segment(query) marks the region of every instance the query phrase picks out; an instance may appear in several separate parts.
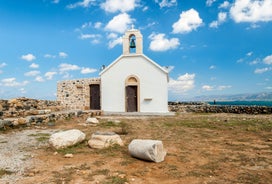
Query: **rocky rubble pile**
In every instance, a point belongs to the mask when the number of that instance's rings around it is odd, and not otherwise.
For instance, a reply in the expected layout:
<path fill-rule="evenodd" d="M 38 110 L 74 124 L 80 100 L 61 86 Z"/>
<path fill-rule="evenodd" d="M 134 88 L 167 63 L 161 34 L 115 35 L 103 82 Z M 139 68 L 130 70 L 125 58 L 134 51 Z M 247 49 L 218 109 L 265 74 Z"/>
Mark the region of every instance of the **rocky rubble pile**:
<path fill-rule="evenodd" d="M 0 118 L 21 117 L 25 117 L 31 115 L 36 115 L 47 114 L 53 111 L 53 112 L 62 110 L 62 109 L 59 102 L 55 101 L 43 100 L 32 99 L 26 98 L 22 97 L 24 98 L 19 98 L 8 100 L 0 100 Z"/>
<path fill-rule="evenodd" d="M 62 109 L 59 102 L 55 101 L 44 100 L 40 100 L 24 98 L 16 98 L 18 99 L 4 100 L 0 100 L 0 129 L 4 129 L 8 127 L 29 126 L 34 125 L 38 125 L 47 123 L 48 125 L 52 125 L 58 120 L 66 120 L 71 118 L 80 116 L 86 114 L 90 117 L 102 114 L 100 111 L 83 111 L 79 110 L 69 111 L 62 111 Z"/>
<path fill-rule="evenodd" d="M 90 116 L 97 116 L 101 115 L 101 112 L 99 111 L 87 111 L 75 110 L 73 111 L 66 111 L 52 112 L 49 114 L 37 115 L 33 115 L 25 117 L 21 117 L 11 118 L 0 119 L 0 129 L 4 129 L 8 127 L 28 126 L 35 125 L 39 125 L 46 124 L 50 126 L 50 125 L 54 125 L 56 121 L 62 120 L 66 120 L 70 119 L 74 117 L 85 116 L 83 115 Z"/>
<path fill-rule="evenodd" d="M 187 113 L 185 112 L 205 113 L 227 113 L 246 114 L 272 114 L 272 107 L 264 106 L 245 106 L 239 105 L 241 106 L 229 105 L 211 105 L 204 103 L 194 103 L 196 102 L 190 103 L 170 102 L 169 103 L 169 111 L 176 112 Z"/>

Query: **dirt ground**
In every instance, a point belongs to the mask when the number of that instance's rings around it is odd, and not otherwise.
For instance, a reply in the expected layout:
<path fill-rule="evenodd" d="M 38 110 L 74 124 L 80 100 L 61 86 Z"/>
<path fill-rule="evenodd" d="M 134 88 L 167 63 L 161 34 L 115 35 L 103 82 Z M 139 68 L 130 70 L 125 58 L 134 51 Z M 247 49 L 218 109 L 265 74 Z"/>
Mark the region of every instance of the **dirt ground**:
<path fill-rule="evenodd" d="M 54 184 L 78 184 L 97 183 L 108 184 L 112 183 L 119 184 L 125 183 L 136 184 L 162 183 L 169 184 L 179 183 L 192 184 L 209 184 L 256 183 L 263 184 L 272 183 L 272 115 L 248 115 L 226 114 L 181 114 L 171 117 L 99 117 L 100 124 L 96 126 L 85 126 L 86 117 L 71 119 L 61 122 L 56 122 L 54 126 L 45 125 L 37 127 L 26 127 L 21 129 L 0 131 L 0 139 L 1 153 L 6 156 L 5 161 L 9 156 L 20 169 L 14 170 L 6 165 L 13 163 L 7 162 L 0 164 L 0 184 L 12 183 L 27 184 L 31 183 Z M 133 158 L 129 155 L 127 146 L 134 138 L 162 140 L 167 153 L 164 161 L 160 163 L 147 162 Z M 49 137 L 52 133 L 62 130 L 75 129 L 82 130 L 86 135 L 87 141 L 72 147 L 60 150 L 55 150 L 47 144 Z M 119 134 L 124 142 L 125 146 L 115 146 L 110 148 L 99 150 L 89 148 L 87 142 L 95 131 L 113 131 Z M 68 153 L 73 153 L 73 158 L 67 158 L 63 156 Z M 12 144 L 12 137 L 19 142 Z M 9 153 L 4 153 L 5 149 L 10 149 Z M 18 158 L 20 154 L 24 156 Z"/>

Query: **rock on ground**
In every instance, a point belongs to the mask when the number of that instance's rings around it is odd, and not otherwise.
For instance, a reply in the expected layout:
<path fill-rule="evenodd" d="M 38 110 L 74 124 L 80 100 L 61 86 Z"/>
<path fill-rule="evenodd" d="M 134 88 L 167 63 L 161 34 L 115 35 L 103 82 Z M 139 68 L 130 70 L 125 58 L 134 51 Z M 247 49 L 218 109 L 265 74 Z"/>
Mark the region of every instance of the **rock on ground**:
<path fill-rule="evenodd" d="M 156 140 L 147 140 L 139 139 L 135 139 L 128 145 L 129 152 L 133 157 L 149 161 L 157 162 L 161 162 L 164 161 L 164 157 L 166 156 L 166 152 L 164 148 L 163 149 L 163 145 L 162 141 Z"/>
<path fill-rule="evenodd" d="M 71 129 L 73 130 L 69 130 L 61 132 L 56 133 L 50 136 L 49 142 L 54 148 L 59 149 L 68 147 L 76 144 L 81 142 L 85 140 L 86 135 L 82 132 L 81 131 L 76 129 Z"/>
<path fill-rule="evenodd" d="M 88 119 L 87 117 L 86 123 L 94 124 L 98 124 L 100 122 L 96 119 L 98 118 L 94 118 L 90 117 Z"/>
<path fill-rule="evenodd" d="M 93 134 L 92 135 L 92 136 L 88 143 L 91 148 L 95 148 L 100 149 L 109 147 L 115 144 L 117 144 L 121 146 L 123 146 L 123 142 L 119 135 L 113 132 L 97 132 Z"/>

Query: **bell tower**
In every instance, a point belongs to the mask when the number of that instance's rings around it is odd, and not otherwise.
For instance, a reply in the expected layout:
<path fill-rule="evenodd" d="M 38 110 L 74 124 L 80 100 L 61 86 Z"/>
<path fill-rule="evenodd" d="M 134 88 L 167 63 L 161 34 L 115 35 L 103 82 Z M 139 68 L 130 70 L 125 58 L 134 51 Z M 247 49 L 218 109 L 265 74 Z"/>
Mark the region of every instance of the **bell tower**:
<path fill-rule="evenodd" d="M 124 36 L 123 37 L 123 55 L 136 54 L 143 54 L 143 40 L 142 35 L 139 30 L 133 28 L 131 29 L 126 31 Z"/>

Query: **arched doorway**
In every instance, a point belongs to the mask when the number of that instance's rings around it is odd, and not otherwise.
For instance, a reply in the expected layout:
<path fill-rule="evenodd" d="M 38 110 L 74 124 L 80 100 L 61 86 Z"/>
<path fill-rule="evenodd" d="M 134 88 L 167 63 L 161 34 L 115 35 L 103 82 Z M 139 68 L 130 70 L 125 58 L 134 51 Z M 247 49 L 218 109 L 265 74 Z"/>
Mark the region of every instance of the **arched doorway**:
<path fill-rule="evenodd" d="M 129 76 L 126 81 L 125 90 L 126 95 L 125 99 L 126 103 L 126 112 L 138 112 L 139 110 L 139 80 L 136 76 L 132 75 L 134 76 Z"/>

